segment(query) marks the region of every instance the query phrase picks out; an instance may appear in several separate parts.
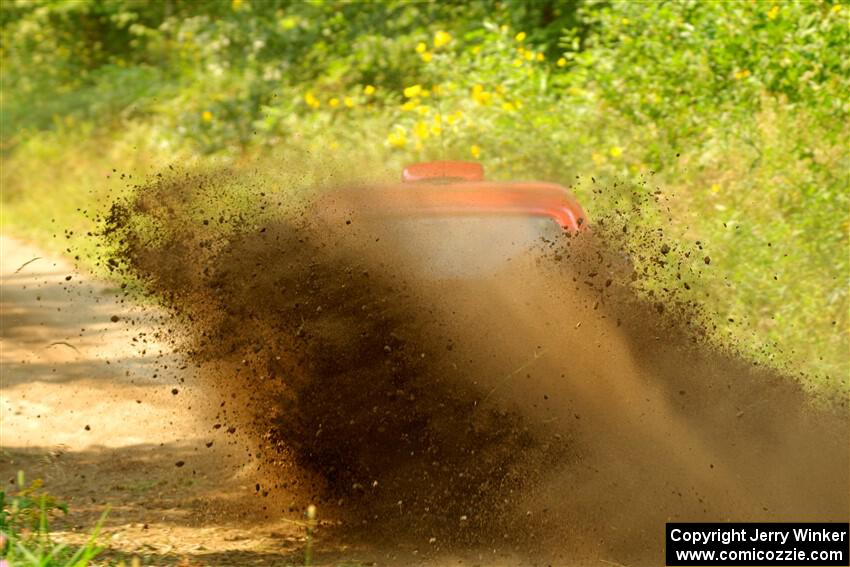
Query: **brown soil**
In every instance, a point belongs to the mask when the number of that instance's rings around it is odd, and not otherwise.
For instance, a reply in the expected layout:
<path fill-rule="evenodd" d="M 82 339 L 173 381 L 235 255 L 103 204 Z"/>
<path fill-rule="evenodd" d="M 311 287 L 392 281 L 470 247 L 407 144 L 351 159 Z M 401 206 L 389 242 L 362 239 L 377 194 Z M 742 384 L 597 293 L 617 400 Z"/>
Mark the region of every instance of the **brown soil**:
<path fill-rule="evenodd" d="M 385 225 L 362 218 L 345 202 L 329 216 L 313 210 L 270 212 L 274 204 L 260 189 L 248 187 L 253 212 L 217 193 L 215 182 L 188 175 L 142 187 L 134 199 L 112 209 L 106 235 L 119 252 L 111 264 L 136 278 L 171 310 L 169 341 L 193 365 L 204 391 L 225 401 L 206 418 L 237 430 L 254 448 L 247 461 L 258 465 L 259 493 L 274 503 L 298 493 L 333 520 L 323 531 L 329 541 L 371 549 L 389 564 L 463 560 L 523 564 L 659 564 L 664 521 L 846 521 L 850 511 L 847 400 L 815 408 L 794 380 L 710 346 L 698 324 L 698 304 L 675 295 L 637 299 L 628 281 L 628 265 L 609 243 L 589 237 L 544 242 L 534 253 L 515 257 L 492 277 L 457 281 L 423 276 L 421 251 L 444 235 L 434 234 L 416 242 L 401 242 Z M 670 246 L 653 244 L 660 266 L 673 263 Z M 457 244 L 459 252 L 473 258 L 484 251 Z"/>
<path fill-rule="evenodd" d="M 307 504 L 298 490 L 278 496 L 274 508 L 256 491 L 257 473 L 250 440 L 213 428 L 207 416 L 214 415 L 220 400 L 202 388 L 195 371 L 159 337 L 161 312 L 124 302 L 117 290 L 79 275 L 70 265 L 17 240 L 2 235 L 0 262 L 2 301 L 0 412 L 0 477 L 5 491 L 14 493 L 17 471 L 24 470 L 28 480 L 43 479 L 47 490 L 69 504 L 70 515 L 53 520 L 59 542 L 83 543 L 102 513 L 109 509 L 101 542 L 108 546 L 106 557 L 142 557 L 144 564 L 205 564 L 225 565 L 302 563 L 305 543 L 302 510 Z M 318 549 L 332 559 L 342 553 L 356 558 L 358 554 L 335 545 Z M 292 481 L 294 486 L 310 476 L 300 472 Z"/>

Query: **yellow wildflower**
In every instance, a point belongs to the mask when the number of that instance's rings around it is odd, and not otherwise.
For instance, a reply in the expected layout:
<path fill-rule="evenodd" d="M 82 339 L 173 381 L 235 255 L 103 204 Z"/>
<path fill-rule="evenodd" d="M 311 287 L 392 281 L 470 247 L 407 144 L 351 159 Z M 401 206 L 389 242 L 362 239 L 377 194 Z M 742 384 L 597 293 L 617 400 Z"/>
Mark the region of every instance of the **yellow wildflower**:
<path fill-rule="evenodd" d="M 501 106 L 502 109 L 508 112 L 512 112 L 516 109 L 515 105 L 510 102 L 503 102 Z"/>
<path fill-rule="evenodd" d="M 306 104 L 312 108 L 316 109 L 320 107 L 321 103 L 313 94 L 313 93 L 308 91 L 304 96 L 304 100 Z"/>
<path fill-rule="evenodd" d="M 427 45 L 423 42 L 419 42 L 414 50 L 418 53 L 424 53 L 427 49 Z"/>
<path fill-rule="evenodd" d="M 622 18 L 621 21 L 622 25 L 627 26 L 630 24 L 630 20 L 627 18 Z"/>
<path fill-rule="evenodd" d="M 446 45 L 451 42 L 452 36 L 448 32 L 442 31 L 437 31 L 434 36 L 434 40 L 433 41 L 435 49 L 438 49 Z"/>
<path fill-rule="evenodd" d="M 622 151 L 620 147 L 615 146 L 610 148 L 609 153 L 613 158 L 618 158 L 622 156 Z"/>
<path fill-rule="evenodd" d="M 417 108 L 418 115 L 419 114 L 423 116 L 424 116 L 430 113 L 430 107 L 426 105 L 422 105 Z"/>
<path fill-rule="evenodd" d="M 560 67 L 564 67 L 566 66 L 567 62 L 566 58 L 562 57 L 557 60 L 557 66 Z"/>
<path fill-rule="evenodd" d="M 406 111 L 410 111 L 414 110 L 418 107 L 420 99 L 416 98 L 418 99 L 412 99 L 404 103 L 401 108 Z"/>
<path fill-rule="evenodd" d="M 524 55 L 526 60 L 531 61 L 533 60 L 535 55 L 534 52 L 530 51 L 526 51 Z"/>
<path fill-rule="evenodd" d="M 518 67 L 522 66 L 523 62 L 521 59 L 517 58 L 513 61 L 513 65 L 514 67 Z"/>
<path fill-rule="evenodd" d="M 538 52 L 536 55 L 536 60 L 541 62 L 545 60 L 545 56 L 543 52 Z"/>
<path fill-rule="evenodd" d="M 355 106 L 355 102 L 353 98 L 351 97 L 345 97 L 343 103 L 344 101 L 344 105 L 348 108 L 352 108 Z"/>
<path fill-rule="evenodd" d="M 711 185 L 711 192 L 715 194 L 719 193 L 721 189 L 721 188 L 720 184 L 716 183 L 715 183 Z"/>
<path fill-rule="evenodd" d="M 736 80 L 739 80 L 744 79 L 750 76 L 751 74 L 749 70 L 745 69 L 743 70 L 737 71 L 734 76 Z"/>
<path fill-rule="evenodd" d="M 396 126 L 394 130 L 387 137 L 387 142 L 390 146 L 400 148 L 406 146 L 408 140 L 406 134 L 405 130 L 400 126 Z"/>
<path fill-rule="evenodd" d="M 420 56 L 423 61 L 427 63 L 431 62 L 433 55 L 431 52 L 425 52 L 420 55 Z"/>
<path fill-rule="evenodd" d="M 516 34 L 515 39 L 518 42 L 522 42 L 526 39 L 527 35 L 525 32 L 520 32 Z"/>
<path fill-rule="evenodd" d="M 412 98 L 416 97 L 420 95 L 422 91 L 421 85 L 417 84 L 409 87 L 406 87 L 403 91 L 404 96 L 407 98 Z"/>
<path fill-rule="evenodd" d="M 232 0 L 231 2 L 231 6 L 232 10 L 236 11 L 240 10 L 241 7 L 243 3 L 243 0 Z"/>
<path fill-rule="evenodd" d="M 489 104 L 492 98 L 492 94 L 484 90 L 483 85 L 477 84 L 472 88 L 471 98 L 477 102 L 478 104 L 485 105 Z"/>
<path fill-rule="evenodd" d="M 505 87 L 502 85 L 500 85 L 495 88 L 496 92 L 500 95 L 504 95 L 506 91 Z"/>
<path fill-rule="evenodd" d="M 447 116 L 446 119 L 449 125 L 452 125 L 459 121 L 463 118 L 463 112 L 459 110 Z"/>
<path fill-rule="evenodd" d="M 768 19 L 772 20 L 776 19 L 780 12 L 780 9 L 778 5 L 774 5 L 771 9 L 767 14 Z"/>
<path fill-rule="evenodd" d="M 606 160 L 604 156 L 605 155 L 599 154 L 601 153 L 594 152 L 591 157 L 594 163 L 598 166 L 604 164 Z"/>
<path fill-rule="evenodd" d="M 430 136 L 429 128 L 426 122 L 422 121 L 418 121 L 414 127 L 414 133 L 416 137 L 422 140 L 426 139 Z"/>
<path fill-rule="evenodd" d="M 831 9 L 830 11 L 833 13 L 836 13 L 840 11 L 841 9 L 841 4 L 835 4 Z"/>
<path fill-rule="evenodd" d="M 370 95 L 374 94 L 376 90 L 374 86 L 372 85 L 366 85 L 363 90 L 364 94 L 369 95 Z"/>
<path fill-rule="evenodd" d="M 211 122 L 213 119 L 213 114 L 209 111 L 207 110 L 202 113 L 202 120 L 205 122 Z"/>
<path fill-rule="evenodd" d="M 471 154 L 473 158 L 477 159 L 480 157 L 481 153 L 481 148 L 477 145 L 472 145 L 470 148 L 470 154 Z"/>
<path fill-rule="evenodd" d="M 431 133 L 432 133 L 436 136 L 437 136 L 441 135 L 442 131 L 442 130 L 441 126 L 437 124 L 438 125 L 435 125 L 431 126 Z"/>
<path fill-rule="evenodd" d="M 338 98 L 331 98 L 329 101 L 329 105 L 331 108 L 335 108 L 339 106 L 339 102 L 340 102 Z"/>

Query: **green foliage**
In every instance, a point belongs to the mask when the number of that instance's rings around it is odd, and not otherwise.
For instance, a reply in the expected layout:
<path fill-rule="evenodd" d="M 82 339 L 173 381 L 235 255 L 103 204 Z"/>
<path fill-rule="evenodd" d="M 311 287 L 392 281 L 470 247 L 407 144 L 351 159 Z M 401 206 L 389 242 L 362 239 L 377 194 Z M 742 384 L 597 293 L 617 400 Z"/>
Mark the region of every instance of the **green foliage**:
<path fill-rule="evenodd" d="M 103 519 L 99 522 L 86 544 L 74 550 L 62 544 L 57 544 L 51 539 L 48 523 L 50 516 L 59 511 L 67 515 L 68 510 L 67 506 L 42 489 L 42 480 L 35 480 L 26 486 L 23 472 L 19 471 L 17 480 L 18 490 L 12 498 L 0 490 L 0 563 L 7 565 L 15 565 L 37 567 L 86 567 L 102 550 L 95 544 Z"/>
<path fill-rule="evenodd" d="M 850 92 L 850 65 L 847 60 L 847 46 L 850 41 L 850 31 L 845 13 L 826 2 L 699 2 L 695 0 L 647 5 L 631 2 L 609 3 L 595 0 L 586 4 L 582 12 L 595 31 L 581 47 L 572 39 L 577 32 L 566 34 L 567 57 L 585 70 L 608 100 L 615 102 L 618 110 L 639 123 L 675 121 L 679 135 L 689 135 L 718 120 L 718 112 L 725 113 L 724 119 L 740 121 L 761 107 L 763 93 L 780 97 L 792 104 L 800 104 L 816 112 L 819 118 L 835 121 L 845 120 L 850 112 L 850 104 L 844 95 Z"/>
<path fill-rule="evenodd" d="M 7 532 L 19 532 L 23 530 L 37 531 L 47 515 L 54 512 L 60 511 L 67 514 L 67 505 L 58 501 L 55 497 L 42 490 L 43 483 L 39 478 L 28 485 L 25 484 L 24 473 L 20 471 L 17 478 L 18 490 L 14 497 L 9 498 L 4 491 L 0 491 L 0 530 Z"/>
<path fill-rule="evenodd" d="M 0 4 L 3 73 L 2 132 L 4 203 L 13 205 L 2 220 L 26 231 L 38 230 L 46 205 L 53 217 L 83 229 L 70 212 L 101 200 L 103 171 L 205 155 L 232 161 L 286 152 L 292 161 L 274 183 L 303 188 L 306 162 L 319 171 L 306 176 L 316 180 L 331 171 L 325 161 L 379 164 L 390 171 L 409 161 L 432 158 L 480 159 L 491 177 L 545 178 L 571 185 L 595 219 L 621 215 L 631 224 L 682 239 L 701 241 L 715 260 L 696 290 L 715 314 L 718 338 L 741 343 L 753 355 L 771 361 L 782 347 L 784 359 L 816 375 L 827 389 L 850 387 L 850 322 L 848 232 L 850 228 L 846 142 L 850 134 L 850 7 L 831 1 L 634 2 L 623 0 L 476 0 L 464 3 L 387 1 L 207 0 L 193 2 L 10 0 Z M 662 191 L 666 206 L 629 212 L 636 195 Z M 652 270 L 645 291 L 668 286 L 674 274 Z M 47 205 L 27 196 L 55 193 L 62 186 L 62 198 Z M 85 148 L 104 145 L 108 163 L 97 162 Z"/>

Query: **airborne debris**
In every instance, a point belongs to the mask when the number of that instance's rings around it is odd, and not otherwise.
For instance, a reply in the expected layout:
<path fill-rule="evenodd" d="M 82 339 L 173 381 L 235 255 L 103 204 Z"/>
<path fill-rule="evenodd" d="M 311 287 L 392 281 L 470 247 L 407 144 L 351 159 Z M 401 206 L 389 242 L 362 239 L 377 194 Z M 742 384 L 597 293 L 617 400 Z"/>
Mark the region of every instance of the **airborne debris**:
<path fill-rule="evenodd" d="M 368 533 L 465 548 L 498 546 L 538 551 L 548 541 L 572 552 L 566 533 L 578 526 L 619 550 L 626 564 L 652 563 L 622 535 L 653 537 L 640 526 L 676 515 L 705 515 L 705 505 L 670 495 L 670 485 L 689 486 L 713 506 L 708 515 L 758 512 L 764 501 L 776 509 L 846 510 L 847 495 L 837 490 L 816 501 L 795 501 L 799 479 L 830 487 L 825 477 L 847 477 L 844 421 L 807 422 L 794 411 L 805 397 L 792 384 L 706 344 L 703 312 L 685 286 L 701 291 L 698 271 L 681 243 L 661 245 L 661 234 L 642 232 L 637 213 L 593 225 L 593 240 L 574 237 L 542 242 L 525 256 L 517 253 L 497 277 L 475 281 L 422 277 L 414 269 L 429 237 L 410 242 L 388 236 L 365 220 L 342 227 L 347 211 L 323 224 L 315 210 L 294 207 L 275 217 L 261 210 L 257 187 L 243 183 L 238 207 L 219 188 L 235 174 L 218 173 L 223 179 L 193 174 L 157 180 L 113 208 L 106 231 L 124 268 L 173 313 L 185 340 L 181 350 L 213 394 L 225 399 L 211 427 L 242 435 L 219 443 L 263 458 L 272 479 L 282 463 L 318 480 L 317 487 L 304 488 L 313 502 L 346 503 L 340 533 L 368 527 Z M 789 445 L 757 462 L 741 457 L 739 447 L 765 445 L 763 431 L 794 431 Z M 729 420 L 735 406 L 767 384 L 776 411 L 761 408 L 747 420 Z M 689 281 L 634 292 L 658 270 L 671 270 Z M 210 210 L 226 211 L 227 224 L 185 222 Z M 704 475 L 708 460 L 737 471 L 735 479 Z M 505 373 L 524 364 L 530 351 L 536 353 L 534 370 L 503 381 Z M 165 226 L 155 233 L 138 232 L 138 226 Z M 747 388 L 725 388 L 730 376 Z M 819 468 L 803 463 L 829 455 Z M 769 487 L 762 481 L 765 469 L 775 475 Z M 642 248 L 628 247 L 638 238 L 647 239 Z M 557 494 L 573 494 L 568 501 L 558 502 Z M 457 239 L 452 250 L 463 250 L 464 240 Z"/>
<path fill-rule="evenodd" d="M 40 257 L 34 257 L 21 265 L 21 266 L 16 269 L 14 273 L 16 274 L 20 272 L 28 265 L 42 258 Z"/>

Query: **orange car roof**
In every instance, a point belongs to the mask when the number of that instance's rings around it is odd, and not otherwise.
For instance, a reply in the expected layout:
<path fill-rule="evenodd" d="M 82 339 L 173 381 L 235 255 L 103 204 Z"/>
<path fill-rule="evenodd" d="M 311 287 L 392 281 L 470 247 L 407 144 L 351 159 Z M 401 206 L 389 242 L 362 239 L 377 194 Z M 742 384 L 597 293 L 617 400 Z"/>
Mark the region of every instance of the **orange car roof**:
<path fill-rule="evenodd" d="M 376 216 L 393 215 L 511 215 L 549 217 L 568 232 L 577 232 L 587 227 L 587 217 L 579 203 L 567 189 L 555 183 L 514 181 L 510 182 L 483 181 L 483 168 L 479 163 L 442 161 L 417 164 L 404 168 L 401 184 L 333 192 L 322 200 L 330 206 L 329 197 L 335 204 Z"/>

